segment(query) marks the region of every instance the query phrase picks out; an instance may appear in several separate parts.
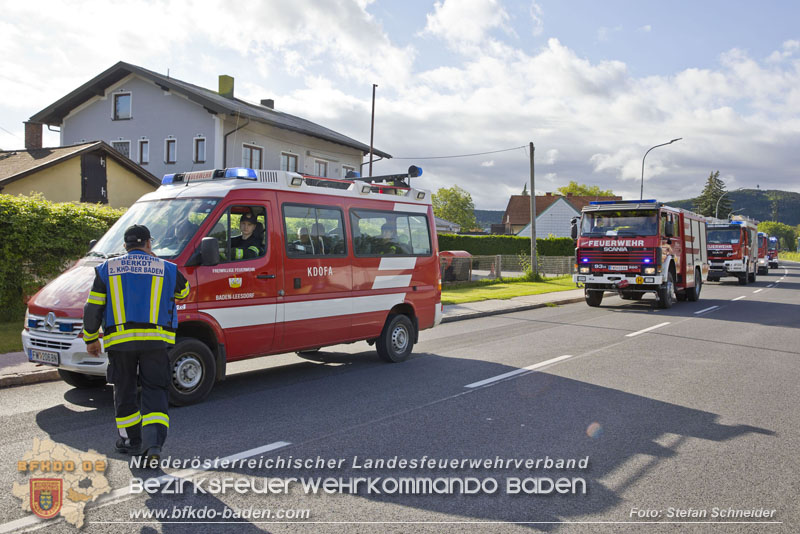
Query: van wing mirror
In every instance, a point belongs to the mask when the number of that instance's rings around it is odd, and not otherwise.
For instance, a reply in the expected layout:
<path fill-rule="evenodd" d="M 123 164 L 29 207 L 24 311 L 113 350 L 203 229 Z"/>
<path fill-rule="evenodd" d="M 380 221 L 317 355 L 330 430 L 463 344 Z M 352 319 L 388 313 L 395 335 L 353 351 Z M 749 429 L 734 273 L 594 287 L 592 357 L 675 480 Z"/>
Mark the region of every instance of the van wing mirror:
<path fill-rule="evenodd" d="M 219 243 L 215 237 L 204 237 L 201 241 L 200 249 L 201 257 L 201 264 L 205 266 L 211 266 L 219 264 L 220 260 Z"/>
<path fill-rule="evenodd" d="M 573 240 L 577 239 L 578 235 L 578 222 L 579 218 L 574 216 L 571 220 L 571 236 Z"/>
<path fill-rule="evenodd" d="M 89 243 L 89 250 L 90 250 L 95 246 L 98 241 L 97 239 L 91 239 Z"/>
<path fill-rule="evenodd" d="M 673 237 L 674 235 L 674 225 L 673 221 L 667 221 L 665 224 L 665 237 Z"/>

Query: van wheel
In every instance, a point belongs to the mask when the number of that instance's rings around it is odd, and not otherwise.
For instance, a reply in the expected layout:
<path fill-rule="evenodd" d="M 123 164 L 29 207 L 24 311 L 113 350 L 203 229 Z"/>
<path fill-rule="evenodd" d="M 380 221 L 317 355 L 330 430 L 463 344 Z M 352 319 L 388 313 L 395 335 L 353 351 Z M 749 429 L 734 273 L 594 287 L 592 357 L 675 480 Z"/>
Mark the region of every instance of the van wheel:
<path fill-rule="evenodd" d="M 695 275 L 695 284 L 694 288 L 687 288 L 686 292 L 689 301 L 695 302 L 695 301 L 699 300 L 700 293 L 702 288 L 702 276 L 699 270 L 696 270 Z"/>
<path fill-rule="evenodd" d="M 411 321 L 407 316 L 400 314 L 394 314 L 389 316 L 381 334 L 376 343 L 377 352 L 380 358 L 390 363 L 400 362 L 406 360 L 412 351 L 414 342 L 414 327 Z"/>
<path fill-rule="evenodd" d="M 670 309 L 676 300 L 674 276 L 671 272 L 668 275 L 667 284 L 657 292 L 658 298 L 658 307 L 664 309 Z"/>
<path fill-rule="evenodd" d="M 739 275 L 738 278 L 738 284 L 741 285 L 747 285 L 749 277 L 748 273 L 743 275 Z"/>
<path fill-rule="evenodd" d="M 585 290 L 585 300 L 587 304 L 592 307 L 599 307 L 601 304 L 603 299 L 604 293 L 603 291 L 593 291 Z"/>
<path fill-rule="evenodd" d="M 169 359 L 171 379 L 169 390 L 170 403 L 177 406 L 183 406 L 192 404 L 202 401 L 210 392 L 214 384 L 216 376 L 216 364 L 211 350 L 201 341 L 189 338 L 185 338 L 178 341 L 169 353 Z"/>
<path fill-rule="evenodd" d="M 101 376 L 90 375 L 61 369 L 58 369 L 58 373 L 62 380 L 71 386 L 81 389 L 97 388 L 106 385 L 106 379 Z"/>

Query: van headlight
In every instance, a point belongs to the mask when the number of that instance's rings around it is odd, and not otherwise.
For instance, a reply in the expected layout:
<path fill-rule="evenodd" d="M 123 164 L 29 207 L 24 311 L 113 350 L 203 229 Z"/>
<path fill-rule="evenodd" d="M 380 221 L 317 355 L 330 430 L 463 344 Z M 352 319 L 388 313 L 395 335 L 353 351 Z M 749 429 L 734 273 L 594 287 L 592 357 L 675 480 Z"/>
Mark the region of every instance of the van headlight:
<path fill-rule="evenodd" d="M 655 271 L 655 267 L 646 267 L 644 270 L 644 274 L 649 275 L 655 274 L 656 270 Z"/>
<path fill-rule="evenodd" d="M 579 272 L 583 274 L 587 274 L 590 272 L 590 268 L 587 266 L 581 266 L 579 270 Z"/>

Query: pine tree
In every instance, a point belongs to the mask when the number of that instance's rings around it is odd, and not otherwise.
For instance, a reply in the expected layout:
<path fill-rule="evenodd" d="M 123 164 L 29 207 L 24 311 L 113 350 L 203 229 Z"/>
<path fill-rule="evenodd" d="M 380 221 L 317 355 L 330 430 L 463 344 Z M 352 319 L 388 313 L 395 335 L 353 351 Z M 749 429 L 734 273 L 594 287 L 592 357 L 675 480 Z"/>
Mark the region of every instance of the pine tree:
<path fill-rule="evenodd" d="M 718 213 L 724 218 L 730 212 L 731 204 L 729 197 L 723 196 L 726 192 L 725 185 L 723 181 L 719 178 L 719 170 L 715 172 L 711 172 L 704 188 L 700 195 L 694 201 L 695 211 L 707 217 L 714 217 L 717 212 L 717 203 L 719 200 L 719 209 Z"/>

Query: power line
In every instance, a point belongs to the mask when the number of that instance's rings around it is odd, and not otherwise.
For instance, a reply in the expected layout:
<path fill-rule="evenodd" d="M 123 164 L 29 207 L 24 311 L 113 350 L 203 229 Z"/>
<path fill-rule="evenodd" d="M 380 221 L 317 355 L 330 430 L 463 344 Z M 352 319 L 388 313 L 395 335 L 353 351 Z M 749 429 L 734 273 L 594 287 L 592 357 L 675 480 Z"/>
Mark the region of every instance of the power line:
<path fill-rule="evenodd" d="M 492 151 L 459 155 L 445 156 L 412 157 L 394 157 L 391 159 L 398 160 L 414 160 L 437 159 L 442 159 L 457 158 L 477 156 L 492 154 L 522 149 L 526 148 L 525 144 L 521 146 Z"/>

